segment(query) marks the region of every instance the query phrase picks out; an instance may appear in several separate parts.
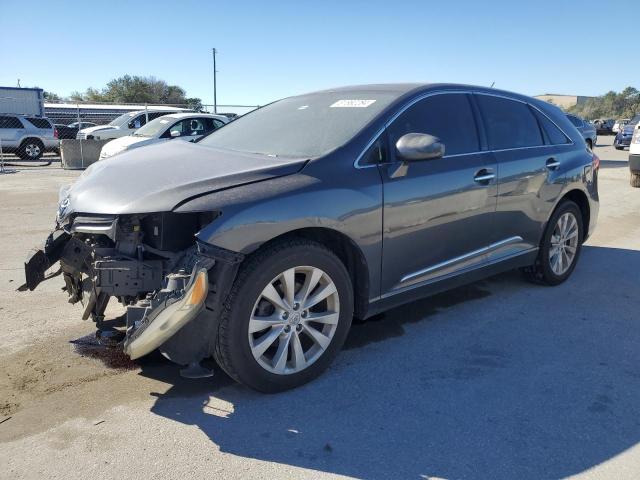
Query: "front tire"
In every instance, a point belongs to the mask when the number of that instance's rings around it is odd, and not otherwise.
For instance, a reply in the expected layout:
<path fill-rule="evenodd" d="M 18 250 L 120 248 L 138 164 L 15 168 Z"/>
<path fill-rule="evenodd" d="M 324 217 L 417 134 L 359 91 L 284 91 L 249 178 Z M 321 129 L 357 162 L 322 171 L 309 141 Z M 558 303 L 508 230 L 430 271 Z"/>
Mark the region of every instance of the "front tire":
<path fill-rule="evenodd" d="M 341 349 L 350 328 L 353 312 L 353 292 L 350 277 L 344 265 L 335 254 L 317 242 L 296 239 L 276 243 L 253 254 L 243 263 L 225 304 L 220 321 L 214 356 L 220 367 L 234 379 L 258 391 L 273 393 L 295 388 L 317 377 L 327 368 Z"/>
<path fill-rule="evenodd" d="M 32 139 L 30 138 L 23 141 L 18 150 L 18 156 L 23 160 L 37 160 L 43 155 L 44 151 L 44 146 L 42 142 L 38 139 Z"/>
<path fill-rule="evenodd" d="M 630 185 L 635 188 L 640 188 L 640 173 L 637 173 L 631 172 Z"/>
<path fill-rule="evenodd" d="M 526 278 L 533 282 L 553 286 L 562 283 L 571 275 L 578 261 L 584 235 L 581 211 L 576 203 L 566 199 L 556 209 L 549 220 L 544 233 L 536 262 L 532 265 L 523 269 Z"/>

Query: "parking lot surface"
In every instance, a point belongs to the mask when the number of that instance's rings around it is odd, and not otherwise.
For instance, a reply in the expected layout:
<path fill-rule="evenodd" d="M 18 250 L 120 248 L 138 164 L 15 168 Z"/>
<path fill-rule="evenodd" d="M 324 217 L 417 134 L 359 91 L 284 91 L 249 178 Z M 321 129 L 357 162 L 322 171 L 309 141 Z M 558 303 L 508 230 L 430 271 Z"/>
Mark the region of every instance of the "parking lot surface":
<path fill-rule="evenodd" d="M 640 190 L 629 187 L 628 153 L 612 149 L 612 137 L 601 137 L 595 151 L 602 158 L 600 177 L 601 207 L 597 230 L 585 246 L 573 276 L 559 287 L 532 286 L 514 271 L 402 307 L 353 327 L 345 349 L 324 376 L 300 389 L 276 395 L 259 394 L 235 384 L 217 369 L 214 379 L 188 380 L 179 377 L 177 367 L 156 354 L 135 363 L 115 351 L 95 346 L 92 323 L 80 321 L 82 306 L 67 304 L 60 276 L 40 286 L 36 292 L 16 292 L 23 280 L 22 263 L 30 248 L 41 243 L 52 227 L 59 187 L 74 180 L 80 172 L 63 171 L 56 162 L 46 167 L 16 167 L 17 173 L 0 176 L 0 321 L 0 478 L 159 478 L 328 478 L 341 476 L 372 479 L 407 478 L 504 479 L 577 478 L 636 479 L 640 470 L 640 299 Z"/>

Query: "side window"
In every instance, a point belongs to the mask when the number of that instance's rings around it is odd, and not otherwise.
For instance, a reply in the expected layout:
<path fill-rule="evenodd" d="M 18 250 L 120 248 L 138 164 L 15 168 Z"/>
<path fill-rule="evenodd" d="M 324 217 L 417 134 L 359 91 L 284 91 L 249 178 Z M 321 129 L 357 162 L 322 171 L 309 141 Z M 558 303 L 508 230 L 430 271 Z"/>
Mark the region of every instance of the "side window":
<path fill-rule="evenodd" d="M 141 127 L 146 124 L 146 115 L 144 114 L 140 114 L 132 119 L 128 124 L 129 128 L 136 129 L 140 128 Z"/>
<path fill-rule="evenodd" d="M 535 109 L 532 109 L 546 135 L 548 139 L 550 144 L 555 145 L 566 144 L 571 142 L 566 136 L 547 116 Z"/>
<path fill-rule="evenodd" d="M 436 94 L 420 101 L 413 105 L 400 115 L 388 128 L 391 144 L 395 145 L 399 138 L 408 133 L 426 133 L 437 137 L 445 144 L 445 155 L 461 154 L 479 151 L 479 141 L 474 117 L 467 94 Z"/>
<path fill-rule="evenodd" d="M 174 125 L 170 127 L 169 132 L 169 136 L 173 137 L 176 136 L 183 136 L 185 133 L 185 122 L 189 120 L 182 120 L 184 121 L 179 121 L 174 124 Z M 177 132 L 177 134 L 175 133 L 173 132 Z"/>
<path fill-rule="evenodd" d="M 574 126 L 578 127 L 582 127 L 583 125 L 583 123 L 581 119 L 572 115 L 567 115 L 567 116 Z"/>
<path fill-rule="evenodd" d="M 540 146 L 544 144 L 540 128 L 536 119 L 527 104 L 517 101 L 489 95 L 475 94 L 484 119 L 490 149 L 495 150 Z"/>
<path fill-rule="evenodd" d="M 205 127 L 203 119 L 187 119 L 188 125 L 188 134 L 193 136 L 205 134 Z"/>
<path fill-rule="evenodd" d="M 220 128 L 221 127 L 225 125 L 226 124 L 222 121 L 217 119 L 213 119 L 214 127 L 214 129 Z"/>
<path fill-rule="evenodd" d="M 167 115 L 167 112 L 149 112 L 149 121 L 150 121 L 162 116 Z"/>
<path fill-rule="evenodd" d="M 27 120 L 27 121 L 37 128 L 42 129 L 51 129 L 52 127 L 50 123 L 47 119 L 30 117 L 25 119 Z"/>
<path fill-rule="evenodd" d="M 18 118 L 9 116 L 0 116 L 0 129 L 22 129 L 24 128 L 22 124 Z"/>

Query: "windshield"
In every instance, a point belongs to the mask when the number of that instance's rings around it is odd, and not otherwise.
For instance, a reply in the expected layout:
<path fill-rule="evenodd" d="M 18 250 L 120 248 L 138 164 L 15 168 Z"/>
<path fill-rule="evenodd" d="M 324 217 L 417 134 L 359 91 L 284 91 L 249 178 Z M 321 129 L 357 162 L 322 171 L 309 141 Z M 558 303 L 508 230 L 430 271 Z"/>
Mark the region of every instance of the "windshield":
<path fill-rule="evenodd" d="M 135 136 L 151 137 L 155 137 L 161 135 L 169 126 L 173 124 L 176 120 L 175 118 L 161 117 L 151 121 L 142 127 L 136 130 L 133 134 Z"/>
<path fill-rule="evenodd" d="M 239 118 L 204 138 L 200 143 L 205 145 L 238 151 L 279 156 L 304 157 L 311 158 L 321 156 L 344 144 L 401 94 L 397 92 L 363 91 L 344 91 L 340 92 L 322 92 L 283 99 Z"/>
<path fill-rule="evenodd" d="M 636 115 L 627 123 L 630 125 L 635 125 L 640 122 L 640 114 Z"/>
<path fill-rule="evenodd" d="M 126 113 L 116 118 L 110 122 L 109 121 L 109 125 L 114 126 L 120 126 L 127 125 L 130 120 L 136 115 L 136 112 L 129 112 L 131 113 Z"/>

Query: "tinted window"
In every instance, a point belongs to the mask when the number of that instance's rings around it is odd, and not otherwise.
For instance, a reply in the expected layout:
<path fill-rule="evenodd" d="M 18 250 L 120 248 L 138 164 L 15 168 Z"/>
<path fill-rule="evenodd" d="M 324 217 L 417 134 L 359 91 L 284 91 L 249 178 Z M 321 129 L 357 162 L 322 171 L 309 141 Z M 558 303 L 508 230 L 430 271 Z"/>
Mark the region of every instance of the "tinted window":
<path fill-rule="evenodd" d="M 574 126 L 578 127 L 582 127 L 583 125 L 583 121 L 579 118 L 571 115 L 567 115 L 567 116 Z"/>
<path fill-rule="evenodd" d="M 24 128 L 22 124 L 19 120 L 19 119 L 15 117 L 5 116 L 0 116 L 0 128 L 5 129 L 20 129 Z"/>
<path fill-rule="evenodd" d="M 538 146 L 544 143 L 538 123 L 526 103 L 488 95 L 476 95 L 483 115 L 490 149 L 498 150 L 503 149 Z"/>
<path fill-rule="evenodd" d="M 421 100 L 402 113 L 392 124 L 389 128 L 389 133 L 392 145 L 395 145 L 399 138 L 408 133 L 426 133 L 437 137 L 445 144 L 445 155 L 452 155 L 479 151 L 479 141 L 475 122 L 468 96 L 464 94 L 438 94 Z"/>
<path fill-rule="evenodd" d="M 44 129 L 48 129 L 52 128 L 50 123 L 48 120 L 41 118 L 27 118 L 25 119 L 37 128 Z"/>
<path fill-rule="evenodd" d="M 538 120 L 548 139 L 550 144 L 555 145 L 564 144 L 569 143 L 569 139 L 565 135 L 548 117 L 535 109 L 532 109 Z"/>
<path fill-rule="evenodd" d="M 218 119 L 213 119 L 214 129 L 220 128 L 221 127 L 225 125 L 226 124 L 222 121 Z"/>

